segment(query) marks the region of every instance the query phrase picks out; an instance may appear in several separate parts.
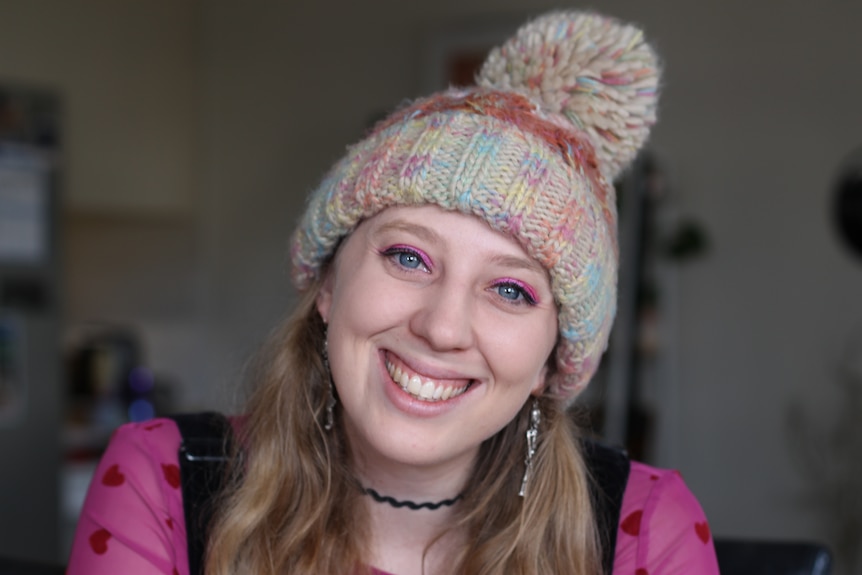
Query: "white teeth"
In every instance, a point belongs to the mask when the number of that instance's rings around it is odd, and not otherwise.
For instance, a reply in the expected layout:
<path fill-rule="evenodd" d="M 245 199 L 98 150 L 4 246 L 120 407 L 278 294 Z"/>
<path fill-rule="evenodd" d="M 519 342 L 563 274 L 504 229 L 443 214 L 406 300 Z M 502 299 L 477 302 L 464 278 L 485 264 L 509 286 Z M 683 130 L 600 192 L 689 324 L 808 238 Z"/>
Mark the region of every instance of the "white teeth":
<path fill-rule="evenodd" d="M 426 382 L 422 387 L 419 394 L 423 399 L 432 399 L 436 389 L 436 386 L 430 382 Z"/>
<path fill-rule="evenodd" d="M 411 394 L 416 395 L 420 395 L 422 387 L 422 379 L 415 375 L 410 378 L 408 384 L 407 389 Z"/>
<path fill-rule="evenodd" d="M 394 382 L 398 383 L 402 389 L 414 396 L 425 401 L 442 401 L 459 395 L 467 389 L 468 385 L 455 387 L 437 383 L 431 380 L 423 380 L 420 376 L 416 375 L 411 376 L 398 366 L 394 366 L 391 362 L 387 361 L 386 364 L 387 369 Z"/>

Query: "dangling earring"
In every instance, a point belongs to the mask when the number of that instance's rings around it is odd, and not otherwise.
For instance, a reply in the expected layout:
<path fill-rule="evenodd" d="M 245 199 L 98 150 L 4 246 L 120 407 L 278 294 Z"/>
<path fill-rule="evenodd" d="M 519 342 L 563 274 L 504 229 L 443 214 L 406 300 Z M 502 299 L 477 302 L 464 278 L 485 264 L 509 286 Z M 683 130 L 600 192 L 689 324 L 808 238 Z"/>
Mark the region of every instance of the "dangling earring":
<path fill-rule="evenodd" d="M 328 397 L 326 405 L 326 412 L 324 426 L 324 431 L 331 431 L 334 425 L 334 408 L 336 404 L 336 399 L 328 355 L 328 327 L 324 327 L 324 343 L 322 353 L 322 357 L 328 381 Z"/>
<path fill-rule="evenodd" d="M 526 493 L 527 483 L 532 473 L 533 459 L 536 451 L 541 415 L 538 400 L 534 397 L 530 415 L 530 426 L 526 432 L 527 448 L 525 463 L 525 470 L 521 485 L 519 492 L 519 497 L 524 497 Z"/>

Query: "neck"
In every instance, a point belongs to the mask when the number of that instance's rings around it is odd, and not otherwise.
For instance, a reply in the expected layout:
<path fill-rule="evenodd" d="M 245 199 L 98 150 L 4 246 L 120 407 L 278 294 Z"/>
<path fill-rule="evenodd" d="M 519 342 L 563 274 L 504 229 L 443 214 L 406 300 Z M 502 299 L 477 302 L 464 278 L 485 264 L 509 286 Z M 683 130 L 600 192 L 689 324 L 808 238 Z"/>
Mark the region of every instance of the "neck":
<path fill-rule="evenodd" d="M 376 458 L 372 460 L 354 452 L 351 458 L 351 464 L 355 478 L 363 491 L 372 490 L 378 494 L 399 501 L 410 501 L 419 504 L 428 502 L 434 504 L 458 497 L 466 485 L 475 455 L 437 465 L 413 465 Z M 373 501 L 369 496 L 369 502 Z"/>
<path fill-rule="evenodd" d="M 430 543 L 452 526 L 454 515 L 459 505 L 448 506 L 444 505 L 431 509 L 425 507 L 415 510 L 405 506 L 398 507 L 385 503 L 378 503 L 370 494 L 361 500 L 368 513 L 371 541 L 369 563 L 385 572 L 406 575 L 420 574 L 433 575 L 446 573 L 444 566 L 453 537 L 458 536 L 450 533 L 430 547 Z M 418 468 L 407 466 L 394 467 L 377 463 L 373 466 L 362 465 L 355 460 L 354 471 L 361 489 L 373 489 L 379 494 L 402 502 L 408 500 L 417 503 L 429 502 L 434 503 L 457 497 L 466 484 L 468 471 L 463 467 L 457 468 Z"/>
<path fill-rule="evenodd" d="M 397 573 L 401 575 L 426 574 L 439 574 L 447 572 L 442 567 L 450 547 L 448 543 L 454 535 L 448 534 L 429 548 L 431 542 L 451 526 L 455 507 L 442 506 L 434 510 L 425 508 L 414 510 L 405 507 L 397 508 L 390 505 L 377 503 L 370 497 L 364 497 L 369 514 L 372 539 L 370 563 L 376 567 L 388 573 Z"/>
<path fill-rule="evenodd" d="M 372 484 L 368 478 L 361 478 L 358 488 L 366 495 L 363 499 L 372 522 L 372 532 L 375 538 L 388 548 L 400 548 L 405 549 L 417 546 L 423 550 L 428 543 L 448 526 L 459 501 L 461 483 L 455 485 L 440 478 L 436 482 L 428 478 L 412 483 L 399 482 L 389 481 L 382 481 L 380 475 L 374 475 L 378 479 Z M 402 573 L 396 569 L 394 573 Z"/>

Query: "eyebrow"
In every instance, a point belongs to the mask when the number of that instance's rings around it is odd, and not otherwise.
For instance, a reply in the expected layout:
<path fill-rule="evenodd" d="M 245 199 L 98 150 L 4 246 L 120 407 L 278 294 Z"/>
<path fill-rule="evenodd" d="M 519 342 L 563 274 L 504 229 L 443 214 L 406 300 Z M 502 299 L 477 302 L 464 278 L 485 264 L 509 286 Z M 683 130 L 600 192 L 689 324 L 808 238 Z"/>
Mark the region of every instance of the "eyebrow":
<path fill-rule="evenodd" d="M 443 240 L 438 233 L 430 228 L 410 222 L 402 220 L 393 220 L 382 225 L 372 233 L 375 235 L 392 231 L 401 231 L 413 234 L 423 240 L 435 243 L 439 243 Z"/>
<path fill-rule="evenodd" d="M 547 270 L 537 262 L 531 259 L 516 256 L 502 255 L 497 255 L 492 258 L 492 261 L 504 267 L 516 269 L 522 269 L 540 274 L 546 277 L 547 273 Z"/>
<path fill-rule="evenodd" d="M 372 233 L 375 235 L 392 231 L 402 231 L 413 234 L 418 237 L 426 241 L 437 243 L 442 242 L 442 237 L 435 231 L 428 227 L 403 220 L 393 220 L 382 225 Z M 513 269 L 521 269 L 534 272 L 547 277 L 548 271 L 540 264 L 532 259 L 528 258 L 510 255 L 501 254 L 492 257 L 491 261 L 496 264 Z"/>

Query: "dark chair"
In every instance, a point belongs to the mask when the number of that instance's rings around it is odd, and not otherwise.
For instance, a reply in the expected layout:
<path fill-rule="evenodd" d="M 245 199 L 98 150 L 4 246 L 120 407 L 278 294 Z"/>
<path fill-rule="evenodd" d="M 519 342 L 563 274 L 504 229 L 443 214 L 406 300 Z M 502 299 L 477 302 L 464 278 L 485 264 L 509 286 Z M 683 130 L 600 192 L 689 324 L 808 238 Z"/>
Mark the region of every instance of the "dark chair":
<path fill-rule="evenodd" d="M 765 541 L 717 538 L 714 542 L 721 575 L 829 575 L 832 571 L 832 560 L 830 551 L 826 546 L 814 543 L 802 542 Z"/>
<path fill-rule="evenodd" d="M 63 566 L 28 560 L 0 557 L 0 575 L 63 575 L 66 569 Z"/>

